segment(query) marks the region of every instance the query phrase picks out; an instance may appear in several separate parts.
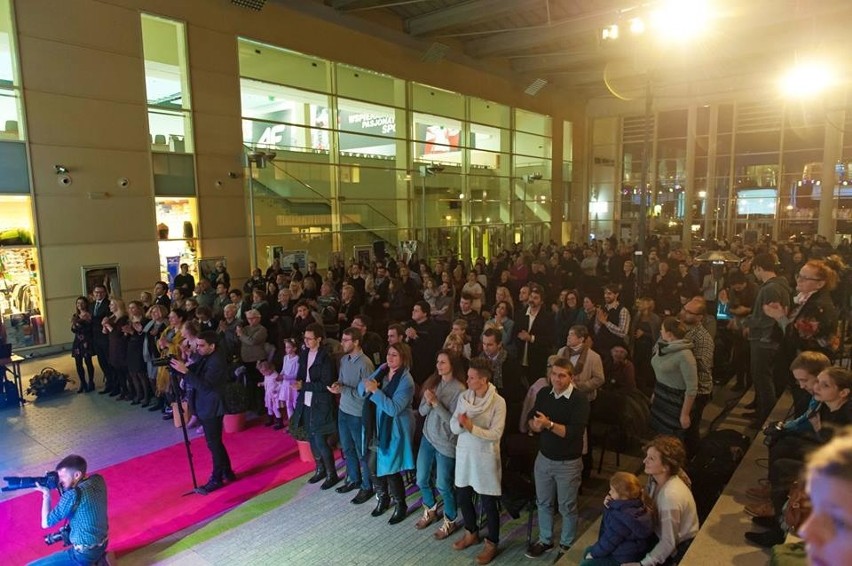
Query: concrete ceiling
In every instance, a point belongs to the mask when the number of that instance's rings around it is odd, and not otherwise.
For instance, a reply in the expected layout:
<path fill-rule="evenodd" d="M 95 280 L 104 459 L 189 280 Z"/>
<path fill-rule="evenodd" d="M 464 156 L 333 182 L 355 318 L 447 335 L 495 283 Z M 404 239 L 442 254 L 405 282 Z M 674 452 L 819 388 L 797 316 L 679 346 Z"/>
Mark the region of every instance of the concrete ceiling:
<path fill-rule="evenodd" d="M 317 15 L 357 29 L 381 27 L 384 35 L 408 47 L 421 48 L 425 61 L 446 58 L 517 77 L 519 84 L 528 85 L 537 78 L 588 97 L 632 94 L 650 76 L 657 90 L 669 86 L 701 96 L 732 89 L 766 87 L 795 62 L 812 54 L 830 57 L 842 63 L 852 57 L 852 48 L 846 32 L 852 19 L 852 0 L 707 0 L 714 15 L 706 35 L 689 39 L 677 39 L 677 29 L 631 37 L 626 28 L 630 18 L 647 15 L 660 2 L 632 2 L 628 0 L 273 0 L 291 7 L 302 6 Z M 602 28 L 615 23 L 621 23 L 621 38 L 612 42 L 600 40 Z"/>

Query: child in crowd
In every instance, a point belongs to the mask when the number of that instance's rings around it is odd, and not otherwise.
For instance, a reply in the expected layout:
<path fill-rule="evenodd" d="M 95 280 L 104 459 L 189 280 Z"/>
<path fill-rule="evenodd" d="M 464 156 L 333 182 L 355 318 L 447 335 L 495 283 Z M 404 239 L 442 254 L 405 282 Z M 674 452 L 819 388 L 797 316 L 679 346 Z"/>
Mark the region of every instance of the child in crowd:
<path fill-rule="evenodd" d="M 283 379 L 276 371 L 273 364 L 264 360 L 257 362 L 257 367 L 263 378 L 263 382 L 257 384 L 265 389 L 264 402 L 268 416 L 266 426 L 274 426 L 275 431 L 283 428 L 281 413 L 279 407 L 279 402 L 278 398 Z"/>
<path fill-rule="evenodd" d="M 285 409 L 289 420 L 295 409 L 298 392 L 290 386 L 296 381 L 299 357 L 296 342 L 292 339 L 285 339 L 284 344 L 285 352 L 282 369 L 280 375 L 283 379 L 279 392 L 279 406 Z"/>
<path fill-rule="evenodd" d="M 586 550 L 581 566 L 606 566 L 637 562 L 644 557 L 649 548 L 649 538 L 654 533 L 652 517 L 649 511 L 645 493 L 639 480 L 635 475 L 625 472 L 617 472 L 611 478 L 609 492 L 604 502 L 605 508 L 597 542 Z"/>
<path fill-rule="evenodd" d="M 471 358 L 471 347 L 467 333 L 467 321 L 463 319 L 458 319 L 453 322 L 451 331 L 445 340 L 443 348 L 452 350 L 456 352 L 462 357 L 468 360 Z"/>

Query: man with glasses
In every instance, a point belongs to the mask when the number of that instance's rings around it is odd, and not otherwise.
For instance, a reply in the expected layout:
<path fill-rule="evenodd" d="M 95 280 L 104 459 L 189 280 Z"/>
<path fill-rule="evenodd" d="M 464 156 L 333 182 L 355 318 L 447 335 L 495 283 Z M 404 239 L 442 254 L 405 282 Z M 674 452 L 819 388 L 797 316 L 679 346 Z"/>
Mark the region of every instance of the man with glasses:
<path fill-rule="evenodd" d="M 679 319 L 687 328 L 685 338 L 693 343 L 693 353 L 697 363 L 698 391 L 690 413 L 690 425 L 685 432 L 685 442 L 688 457 L 694 455 L 697 449 L 700 438 L 700 425 L 703 412 L 712 395 L 713 381 L 712 375 L 715 346 L 714 341 L 710 333 L 703 324 L 707 306 L 704 298 L 696 295 L 686 303 L 679 314 Z"/>
<path fill-rule="evenodd" d="M 332 393 L 340 396 L 338 423 L 338 430 L 341 444 L 345 457 L 347 472 L 345 484 L 336 489 L 336 493 L 347 493 L 355 489 L 360 489 L 351 503 L 360 504 L 370 500 L 374 494 L 366 450 L 363 418 L 365 398 L 358 394 L 357 387 L 360 382 L 367 379 L 373 373 L 374 365 L 364 353 L 361 345 L 363 334 L 355 328 L 347 328 L 342 332 L 341 339 L 344 354 L 340 361 L 339 379 L 327 389 Z"/>
<path fill-rule="evenodd" d="M 783 333 L 775 320 L 764 312 L 764 305 L 775 303 L 787 309 L 790 304 L 790 290 L 786 279 L 777 274 L 776 258 L 769 254 L 763 253 L 756 256 L 752 262 L 754 274 L 761 284 L 757 294 L 751 314 L 745 319 L 744 324 L 750 346 L 751 358 L 750 362 L 751 374 L 755 390 L 756 412 L 745 416 L 756 418 L 757 424 L 763 424 L 777 401 L 777 397 L 773 374 L 776 361 L 783 337 Z"/>

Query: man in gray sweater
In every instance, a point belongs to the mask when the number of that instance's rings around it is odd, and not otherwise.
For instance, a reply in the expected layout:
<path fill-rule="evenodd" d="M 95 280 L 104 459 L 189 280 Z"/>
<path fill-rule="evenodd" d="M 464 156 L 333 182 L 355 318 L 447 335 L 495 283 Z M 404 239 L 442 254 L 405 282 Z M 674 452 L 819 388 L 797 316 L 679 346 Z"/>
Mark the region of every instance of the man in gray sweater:
<path fill-rule="evenodd" d="M 358 504 L 362 503 L 370 499 L 374 493 L 368 463 L 368 457 L 364 439 L 364 422 L 362 418 L 365 398 L 358 395 L 357 386 L 363 380 L 367 379 L 374 370 L 374 365 L 363 352 L 361 343 L 363 338 L 361 331 L 355 328 L 347 328 L 342 332 L 341 341 L 344 353 L 340 361 L 339 380 L 328 388 L 333 394 L 340 394 L 338 422 L 340 440 L 345 458 L 347 470 L 346 482 L 335 490 L 339 493 L 347 493 L 355 489 L 359 490 L 352 502 Z"/>
<path fill-rule="evenodd" d="M 777 400 L 773 378 L 774 366 L 783 335 L 775 320 L 763 312 L 763 306 L 772 303 L 778 303 L 788 309 L 791 302 L 791 295 L 787 278 L 777 275 L 777 261 L 774 255 L 763 253 L 756 256 L 753 261 L 754 275 L 762 284 L 758 290 L 751 314 L 745 319 L 744 324 L 750 346 L 750 371 L 755 391 L 756 411 L 754 415 L 759 426 L 767 419 Z"/>

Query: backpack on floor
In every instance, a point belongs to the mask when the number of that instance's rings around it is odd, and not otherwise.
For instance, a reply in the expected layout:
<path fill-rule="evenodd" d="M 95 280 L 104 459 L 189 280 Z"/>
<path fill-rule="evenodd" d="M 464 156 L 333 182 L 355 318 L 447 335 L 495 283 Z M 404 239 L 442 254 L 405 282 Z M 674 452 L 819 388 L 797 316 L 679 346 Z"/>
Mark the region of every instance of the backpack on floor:
<path fill-rule="evenodd" d="M 735 430 L 727 429 L 720 429 L 709 433 L 706 437 L 701 440 L 697 453 L 687 465 L 686 470 L 692 482 L 691 489 L 695 500 L 700 523 L 704 522 L 742 459 L 750 443 L 750 439 Z"/>
<path fill-rule="evenodd" d="M 0 409 L 10 407 L 18 407 L 20 400 L 17 387 L 14 381 L 8 380 L 0 376 L 1 381 L 0 382 Z M 4 368 L 0 365 L 0 372 L 2 372 Z"/>

